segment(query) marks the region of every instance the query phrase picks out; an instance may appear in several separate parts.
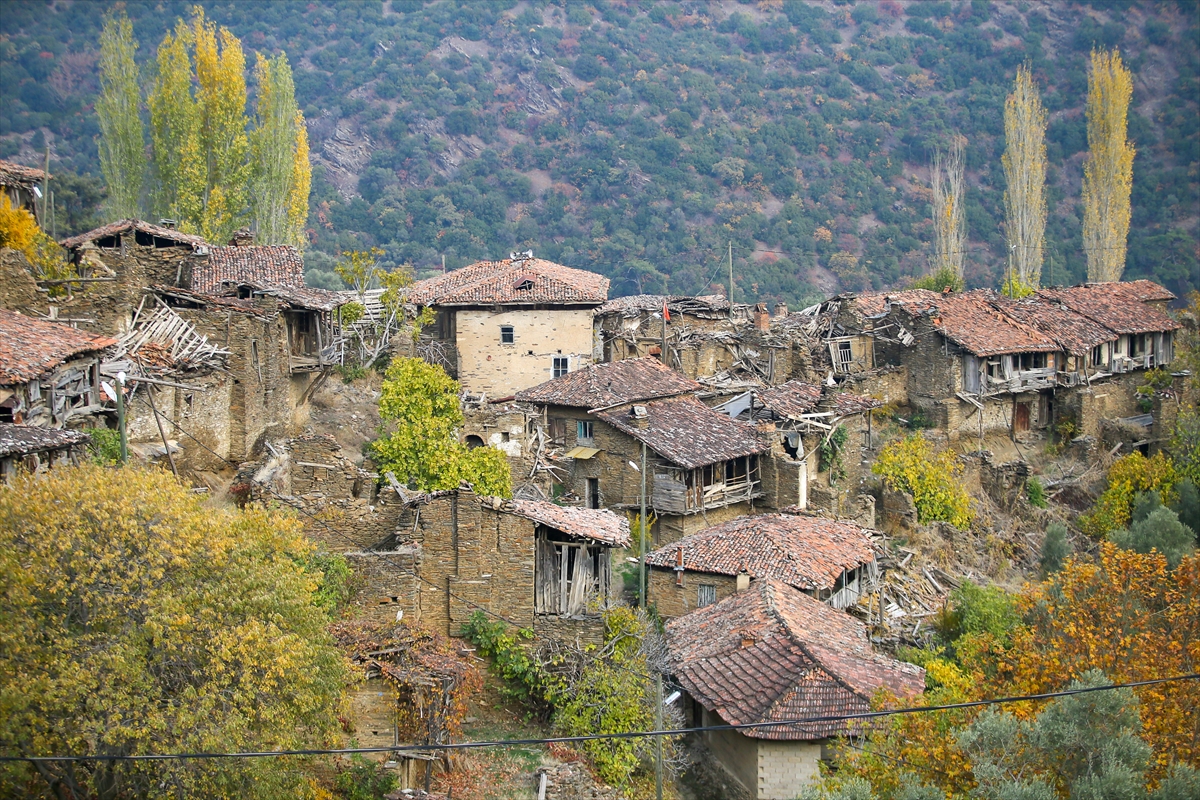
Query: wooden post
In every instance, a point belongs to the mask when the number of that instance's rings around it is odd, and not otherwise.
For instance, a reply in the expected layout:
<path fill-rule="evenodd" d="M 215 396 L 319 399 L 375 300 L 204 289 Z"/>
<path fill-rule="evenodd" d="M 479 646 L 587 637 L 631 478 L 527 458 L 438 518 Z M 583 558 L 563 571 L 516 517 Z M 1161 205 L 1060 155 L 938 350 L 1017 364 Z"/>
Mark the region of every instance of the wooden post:
<path fill-rule="evenodd" d="M 171 453 L 169 444 L 155 403 L 153 386 L 147 383 L 146 388 L 148 401 L 155 419 L 156 425 L 158 429 L 170 467 L 174 476 L 178 480 L 179 476 L 176 464 Z"/>
<path fill-rule="evenodd" d="M 117 398 L 118 420 L 118 424 L 120 447 L 120 463 L 125 465 L 128 461 L 128 443 L 126 427 L 126 420 L 124 396 L 125 376 L 125 372 L 119 372 L 117 378 L 116 392 Z"/>
<path fill-rule="evenodd" d="M 640 515 L 639 598 L 639 608 L 644 609 L 646 605 L 646 530 L 646 489 L 647 447 L 643 441 L 642 447 L 641 470 Z"/>
<path fill-rule="evenodd" d="M 732 246 L 732 239 L 729 242 L 728 256 L 729 276 L 729 297 L 730 309 L 729 314 L 732 321 L 734 313 L 733 304 L 734 280 L 733 275 Z"/>
<path fill-rule="evenodd" d="M 656 787 L 656 800 L 662 800 L 663 796 L 662 734 L 655 735 L 656 763 L 655 767 Z M 656 687 L 656 730 L 660 732 L 663 728 L 663 702 L 662 675 L 656 671 L 655 683 Z"/>

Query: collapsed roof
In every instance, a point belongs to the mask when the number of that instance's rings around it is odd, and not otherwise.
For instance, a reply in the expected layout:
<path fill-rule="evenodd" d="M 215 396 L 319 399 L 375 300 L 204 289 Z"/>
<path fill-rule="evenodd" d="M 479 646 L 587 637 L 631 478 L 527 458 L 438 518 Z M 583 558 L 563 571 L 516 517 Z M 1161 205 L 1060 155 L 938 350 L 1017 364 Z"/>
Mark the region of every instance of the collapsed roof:
<path fill-rule="evenodd" d="M 96 352 L 115 344 L 116 340 L 109 337 L 78 330 L 62 323 L 43 321 L 0 308 L 0 385 L 22 384 L 37 378 L 73 357 L 85 353 Z"/>
<path fill-rule="evenodd" d="M 136 219 L 125 219 L 106 224 L 90 231 L 60 241 L 60 245 L 70 251 L 92 242 L 101 247 L 118 247 L 122 242 L 121 237 L 133 233 L 135 243 L 142 246 L 168 247 L 173 246 L 190 246 L 194 251 L 207 252 L 211 247 L 210 243 L 201 237 Z"/>

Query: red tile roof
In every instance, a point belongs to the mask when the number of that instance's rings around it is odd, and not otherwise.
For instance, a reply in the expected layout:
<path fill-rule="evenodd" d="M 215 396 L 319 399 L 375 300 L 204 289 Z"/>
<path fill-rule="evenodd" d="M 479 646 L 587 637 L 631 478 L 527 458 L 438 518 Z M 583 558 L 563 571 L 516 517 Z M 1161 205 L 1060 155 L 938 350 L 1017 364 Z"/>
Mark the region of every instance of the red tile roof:
<path fill-rule="evenodd" d="M 1143 280 L 1125 283 L 1119 282 L 1089 284 L 1066 288 L 1044 289 L 1036 293 L 1039 298 L 1058 302 L 1098 323 L 1117 334 L 1135 334 L 1175 330 L 1181 324 L 1147 303 L 1164 299 L 1163 295 L 1175 296 L 1151 282 Z"/>
<path fill-rule="evenodd" d="M 874 560 L 874 551 L 867 530 L 851 523 L 810 516 L 779 514 L 766 514 L 742 517 L 707 528 L 647 555 L 647 563 L 655 567 L 674 568 L 679 564 L 679 550 L 683 552 L 682 565 L 686 571 L 737 576 L 743 570 L 753 578 L 768 578 L 783 581 L 800 590 L 832 589 L 844 571 L 851 570 Z"/>
<path fill-rule="evenodd" d="M 905 310 L 914 315 L 928 311 L 937 330 L 949 339 L 977 356 L 987 356 L 1006 353 L 1039 352 L 1052 352 L 1059 349 L 1058 344 L 1050 337 L 1038 330 L 1004 315 L 992 302 L 997 297 L 993 292 L 980 290 L 966 293 L 953 293 L 941 295 L 931 307 L 914 312 L 912 306 L 905 306 Z"/>
<path fill-rule="evenodd" d="M 193 271 L 191 288 L 197 291 L 210 292 L 219 289 L 223 282 L 246 282 L 267 285 L 304 288 L 304 266 L 300 253 L 295 247 L 287 245 L 268 245 L 264 246 L 229 246 L 211 248 L 206 264 L 198 264 Z"/>
<path fill-rule="evenodd" d="M 38 377 L 76 355 L 101 350 L 116 343 L 112 338 L 75 329 L 64 324 L 37 320 L 15 312 L 0 309 L 0 385 L 13 385 L 27 382 Z"/>
<path fill-rule="evenodd" d="M 201 237 L 135 219 L 126 219 L 107 224 L 82 234 L 62 240 L 59 245 L 69 250 L 76 248 L 88 242 L 134 231 L 149 235 L 154 237 L 189 245 L 195 249 L 212 247 L 209 243 Z"/>
<path fill-rule="evenodd" d="M 1117 334 L 1085 316 L 1074 311 L 1057 301 L 1036 295 L 1016 301 L 999 299 L 995 302 L 1004 313 L 1021 323 L 1036 328 L 1056 341 L 1061 349 L 1073 355 L 1087 355 L 1094 346 L 1117 339 Z"/>
<path fill-rule="evenodd" d="M 630 547 L 629 519 L 606 509 L 598 510 L 579 507 L 565 507 L 542 501 L 514 499 L 505 503 L 502 509 L 575 537 L 592 540 L 615 547 Z"/>
<path fill-rule="evenodd" d="M 43 170 L 18 164 L 5 160 L 0 160 L 0 186 L 18 186 L 28 189 L 46 179 L 46 174 Z"/>
<path fill-rule="evenodd" d="M 632 408 L 600 412 L 596 416 L 646 445 L 651 450 L 674 464 L 691 469 L 769 450 L 771 445 L 752 425 L 731 419 L 728 415 L 710 408 L 691 395 L 652 401 L 644 406 L 648 415 L 645 427 L 638 427 L 639 420 L 631 416 Z"/>
<path fill-rule="evenodd" d="M 419 281 L 408 288 L 407 299 L 419 305 L 434 306 L 565 304 L 600 305 L 607 299 L 609 279 L 595 273 L 570 268 L 542 259 L 531 258 L 519 260 L 482 261 L 434 278 Z"/>
<path fill-rule="evenodd" d="M 645 357 L 591 365 L 517 393 L 516 400 L 521 401 L 590 409 L 693 392 L 703 388 L 700 384 L 664 365 L 656 358 Z"/>
<path fill-rule="evenodd" d="M 665 631 L 673 673 L 690 695 L 731 724 L 746 724 L 868 712 L 871 697 L 882 687 L 901 697 L 917 695 L 924 690 L 924 670 L 872 651 L 864 623 L 776 580 L 759 580 L 747 590 L 669 622 Z M 744 728 L 741 733 L 752 738 L 782 740 L 813 740 L 844 734 L 861 726 L 840 721 Z"/>

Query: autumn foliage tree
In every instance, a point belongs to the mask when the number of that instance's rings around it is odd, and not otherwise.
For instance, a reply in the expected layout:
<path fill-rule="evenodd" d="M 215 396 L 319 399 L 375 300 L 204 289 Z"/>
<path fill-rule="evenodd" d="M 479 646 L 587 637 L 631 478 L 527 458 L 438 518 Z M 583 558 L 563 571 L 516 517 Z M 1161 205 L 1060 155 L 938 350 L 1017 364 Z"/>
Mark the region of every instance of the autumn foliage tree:
<path fill-rule="evenodd" d="M 1006 148 L 1002 160 L 1006 180 L 1005 199 L 1007 241 L 1011 254 L 1012 271 L 1023 286 L 1037 288 L 1040 284 L 1047 211 L 1045 196 L 1046 153 L 1045 136 L 1048 121 L 1029 67 L 1023 66 L 1018 69 L 1013 91 L 1006 100 L 1004 118 Z"/>
<path fill-rule="evenodd" d="M 934 247 L 931 268 L 933 274 L 947 273 L 954 275 L 957 280 L 962 281 L 967 238 L 966 233 L 965 198 L 965 137 L 955 136 L 952 140 L 948 153 L 935 152 L 931 174 L 933 198 Z"/>
<path fill-rule="evenodd" d="M 123 13 L 107 17 L 100 39 L 100 58 L 99 65 L 101 89 L 95 107 L 100 128 L 99 151 L 101 169 L 108 187 L 108 211 L 118 219 L 140 217 L 141 196 L 145 166 L 144 136 L 140 111 L 140 90 L 138 69 L 135 60 L 137 44 L 133 37 L 132 24 Z"/>
<path fill-rule="evenodd" d="M 1135 149 L 1127 138 L 1127 113 L 1132 94 L 1131 72 L 1124 66 L 1118 51 L 1102 51 L 1091 52 L 1086 114 L 1089 151 L 1084 167 L 1083 188 L 1083 246 L 1087 259 L 1089 281 L 1116 281 L 1121 279 L 1125 266 L 1127 241 L 1131 215 L 1132 172 Z"/>
<path fill-rule="evenodd" d="M 292 749 L 327 746 L 336 742 L 339 710 L 349 671 L 325 629 L 330 617 L 313 602 L 323 576 L 304 567 L 311 548 L 295 520 L 256 506 L 240 512 L 212 509 L 162 471 L 92 467 L 59 468 L 44 477 L 21 477 L 0 489 L 0 751 L 8 755 L 127 755 L 187 752 Z M 229 759 L 6 764 L 0 772 L 0 796 L 74 798 L 211 797 L 264 798 L 316 795 L 303 760 Z"/>

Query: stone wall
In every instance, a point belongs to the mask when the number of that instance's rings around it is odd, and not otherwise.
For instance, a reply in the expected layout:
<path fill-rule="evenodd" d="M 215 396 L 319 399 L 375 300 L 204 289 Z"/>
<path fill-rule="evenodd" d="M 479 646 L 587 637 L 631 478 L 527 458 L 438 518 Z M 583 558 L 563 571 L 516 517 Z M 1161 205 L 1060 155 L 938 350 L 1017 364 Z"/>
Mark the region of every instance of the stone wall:
<path fill-rule="evenodd" d="M 33 275 L 33 269 L 24 253 L 10 248 L 0 248 L 0 307 L 9 310 L 25 312 L 33 312 L 46 307 L 45 295 L 39 293 Z"/>
<path fill-rule="evenodd" d="M 822 753 L 821 742 L 766 740 L 757 741 L 758 766 L 757 797 L 761 800 L 792 800 L 806 787 L 814 785 L 820 781 L 819 765 Z"/>
<path fill-rule="evenodd" d="M 570 372 L 592 362 L 592 312 L 591 308 L 563 309 L 520 309 L 497 311 L 466 309 L 455 312 L 457 359 L 457 377 L 465 390 L 474 393 L 485 393 L 491 397 L 505 397 L 552 379 L 553 357 L 568 357 Z M 508 345 L 501 342 L 501 326 L 513 326 L 514 342 Z"/>
<path fill-rule="evenodd" d="M 716 593 L 716 601 L 719 602 L 736 593 L 736 576 L 724 575 L 687 571 L 683 573 L 682 585 L 677 584 L 676 573 L 673 569 L 650 567 L 649 572 L 647 599 L 663 617 L 671 618 L 681 616 L 698 608 L 698 587 L 702 584 L 714 586 Z"/>
<path fill-rule="evenodd" d="M 701 734 L 704 742 L 719 764 L 745 788 L 750 792 L 752 797 L 757 797 L 758 776 L 758 741 L 747 737 L 735 730 L 722 730 L 720 731 L 707 731 Z M 715 712 L 705 708 L 701 715 L 703 726 L 729 724 Z"/>

